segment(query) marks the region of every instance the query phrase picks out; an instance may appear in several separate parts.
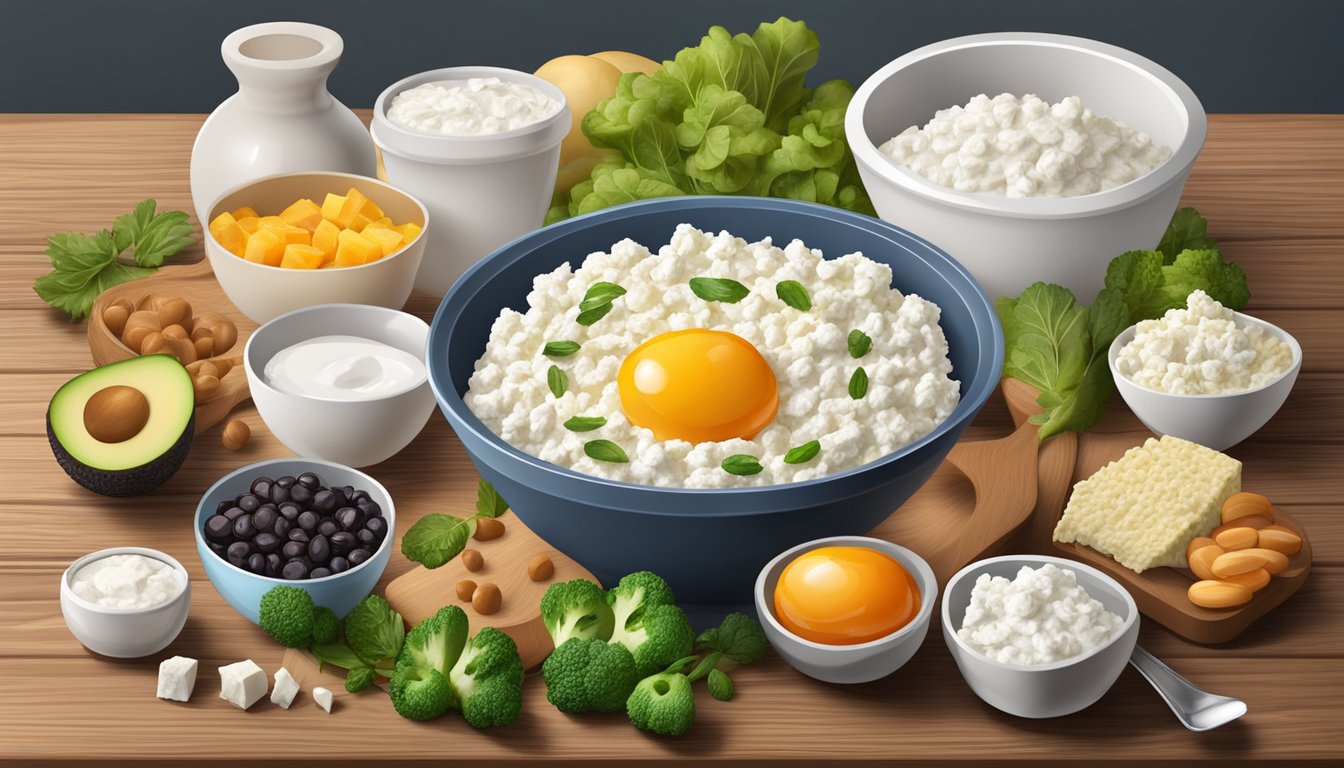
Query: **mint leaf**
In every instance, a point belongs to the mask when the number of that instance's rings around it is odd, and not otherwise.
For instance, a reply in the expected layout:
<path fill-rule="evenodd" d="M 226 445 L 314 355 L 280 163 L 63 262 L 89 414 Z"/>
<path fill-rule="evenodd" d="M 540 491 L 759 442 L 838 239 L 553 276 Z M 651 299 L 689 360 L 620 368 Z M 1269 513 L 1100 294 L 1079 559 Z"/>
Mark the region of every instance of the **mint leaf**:
<path fill-rule="evenodd" d="M 733 475 L 748 476 L 762 472 L 763 468 L 756 457 L 744 454 L 738 454 L 727 457 L 721 464 L 721 468 Z"/>
<path fill-rule="evenodd" d="M 584 446 L 584 453 L 595 460 L 604 461 L 612 463 L 627 463 L 629 460 L 627 455 L 621 447 L 610 440 L 601 439 L 587 442 Z"/>
<path fill-rule="evenodd" d="M 564 422 L 563 426 L 570 431 L 579 432 L 586 432 L 595 430 L 605 425 L 608 421 L 603 417 L 596 417 L 574 416 Z"/>
<path fill-rule="evenodd" d="M 861 330 L 855 329 L 849 333 L 847 340 L 848 351 L 852 358 L 858 359 L 866 355 L 871 348 L 871 338 Z"/>
<path fill-rule="evenodd" d="M 867 393 L 869 381 L 865 370 L 861 366 L 854 371 L 848 384 L 848 392 L 851 398 L 855 400 L 862 399 Z"/>
<path fill-rule="evenodd" d="M 478 482 L 478 495 L 475 507 L 479 516 L 486 518 L 497 518 L 509 509 L 507 502 L 502 498 L 490 483 L 481 478 Z"/>
<path fill-rule="evenodd" d="M 459 518 L 443 513 L 429 513 L 419 520 L 403 536 L 401 551 L 409 560 L 419 563 L 430 569 L 438 568 L 458 555 L 465 547 L 475 529 L 475 517 Z"/>
<path fill-rule="evenodd" d="M 706 277 L 695 277 L 690 279 L 689 284 L 692 291 L 697 297 L 707 301 L 730 303 L 737 303 L 750 294 L 749 289 L 739 282 L 731 279 Z"/>
<path fill-rule="evenodd" d="M 788 450 L 783 460 L 784 463 L 792 465 L 805 463 L 810 461 L 819 455 L 821 449 L 819 441 L 813 440 Z"/>
<path fill-rule="evenodd" d="M 547 374 L 547 381 L 549 389 L 556 398 L 560 398 L 566 392 L 568 385 L 568 378 L 564 371 L 552 364 L 548 369 Z"/>
<path fill-rule="evenodd" d="M 543 351 L 543 355 L 557 357 L 563 357 L 571 355 L 578 351 L 582 347 L 579 343 L 568 340 L 548 341 L 544 346 Z"/>
<path fill-rule="evenodd" d="M 810 295 L 805 287 L 799 281 L 788 280 L 777 283 L 776 294 L 784 303 L 793 308 L 803 312 L 809 311 L 812 306 Z"/>

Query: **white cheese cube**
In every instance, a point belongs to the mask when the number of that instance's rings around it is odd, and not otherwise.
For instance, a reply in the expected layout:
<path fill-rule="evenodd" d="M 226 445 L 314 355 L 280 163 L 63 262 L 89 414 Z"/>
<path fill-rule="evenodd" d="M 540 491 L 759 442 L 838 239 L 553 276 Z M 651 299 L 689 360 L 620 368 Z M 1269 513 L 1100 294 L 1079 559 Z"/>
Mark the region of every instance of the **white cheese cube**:
<path fill-rule="evenodd" d="M 180 656 L 175 656 L 160 662 L 157 689 L 157 698 L 183 702 L 188 702 L 193 692 L 197 676 L 198 664 L 197 660 Z"/>
<path fill-rule="evenodd" d="M 266 694 L 268 685 L 265 673 L 256 663 L 249 659 L 218 668 L 221 679 L 221 688 L 220 697 L 228 701 L 241 709 L 248 709 Z"/>
<path fill-rule="evenodd" d="M 316 704 L 329 714 L 331 711 L 333 700 L 333 695 L 331 691 L 322 687 L 315 687 L 312 691 L 312 696 Z"/>
<path fill-rule="evenodd" d="M 286 669 L 282 667 L 275 674 L 275 682 L 270 698 L 271 702 L 285 709 L 289 708 L 300 689 L 299 684 Z"/>

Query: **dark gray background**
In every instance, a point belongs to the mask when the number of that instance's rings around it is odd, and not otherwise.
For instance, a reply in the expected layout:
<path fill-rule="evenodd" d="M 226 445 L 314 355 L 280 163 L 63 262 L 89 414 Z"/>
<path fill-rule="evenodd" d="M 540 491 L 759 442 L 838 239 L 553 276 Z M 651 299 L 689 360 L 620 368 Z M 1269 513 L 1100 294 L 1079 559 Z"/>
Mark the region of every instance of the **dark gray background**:
<path fill-rule="evenodd" d="M 302 20 L 335 28 L 345 39 L 345 56 L 329 82 L 332 92 L 350 107 L 368 107 L 387 84 L 418 71 L 456 65 L 499 65 L 530 71 L 554 55 L 625 49 L 660 60 L 697 41 L 715 23 L 738 33 L 782 15 L 806 21 L 820 36 L 823 55 L 811 81 L 843 76 L 856 85 L 883 64 L 912 48 L 949 37 L 991 31 L 1043 31 L 1091 37 L 1132 49 L 1170 68 L 1193 88 L 1210 112 L 1344 112 L 1344 0 L 711 0 L 307 0 L 0 0 L 0 112 L 208 112 L 236 88 L 219 55 L 219 42 L 233 29 L 260 21 Z"/>

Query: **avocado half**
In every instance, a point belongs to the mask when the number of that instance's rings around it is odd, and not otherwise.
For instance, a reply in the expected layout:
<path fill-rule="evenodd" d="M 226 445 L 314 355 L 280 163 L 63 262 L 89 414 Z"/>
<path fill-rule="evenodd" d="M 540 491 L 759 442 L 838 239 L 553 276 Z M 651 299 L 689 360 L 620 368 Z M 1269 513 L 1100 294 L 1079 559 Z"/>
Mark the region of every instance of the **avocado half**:
<path fill-rule="evenodd" d="M 71 379 L 55 393 L 49 405 L 46 424 L 50 444 L 60 466 L 81 486 L 100 494 L 120 497 L 142 495 L 162 485 L 180 468 L 187 455 L 194 432 L 194 390 L 190 375 L 174 357 L 167 355 L 147 355 L 101 366 Z M 148 416 L 137 432 L 118 442 L 103 442 L 91 434 L 85 416 L 90 399 L 109 387 L 129 387 L 142 394 L 148 404 Z"/>

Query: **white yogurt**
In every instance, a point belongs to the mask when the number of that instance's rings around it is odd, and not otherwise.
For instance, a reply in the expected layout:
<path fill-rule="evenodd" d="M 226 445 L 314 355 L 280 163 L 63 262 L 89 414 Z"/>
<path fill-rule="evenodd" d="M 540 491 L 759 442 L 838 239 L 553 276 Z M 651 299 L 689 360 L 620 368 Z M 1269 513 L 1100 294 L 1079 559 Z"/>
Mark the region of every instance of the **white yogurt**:
<path fill-rule="evenodd" d="M 542 121 L 560 111 L 561 103 L 528 85 L 504 81 L 496 77 L 469 79 L 465 81 L 426 83 L 399 93 L 392 100 L 387 110 L 387 118 L 398 126 L 428 133 L 452 136 L 488 135 L 510 131 Z"/>
<path fill-rule="evenodd" d="M 328 335 L 305 340 L 280 351 L 267 362 L 264 371 L 265 381 L 276 389 L 285 393 L 343 401 L 368 400 L 391 396 L 413 389 L 425 381 L 427 373 L 424 363 L 420 358 L 396 347 L 369 339 L 346 335 Z"/>
<path fill-rule="evenodd" d="M 115 554 L 89 562 L 72 575 L 70 585 L 72 592 L 79 597 L 100 607 L 126 609 L 146 609 L 165 604 L 181 593 L 185 585 L 183 578 L 172 566 L 160 560 L 138 554 Z"/>

